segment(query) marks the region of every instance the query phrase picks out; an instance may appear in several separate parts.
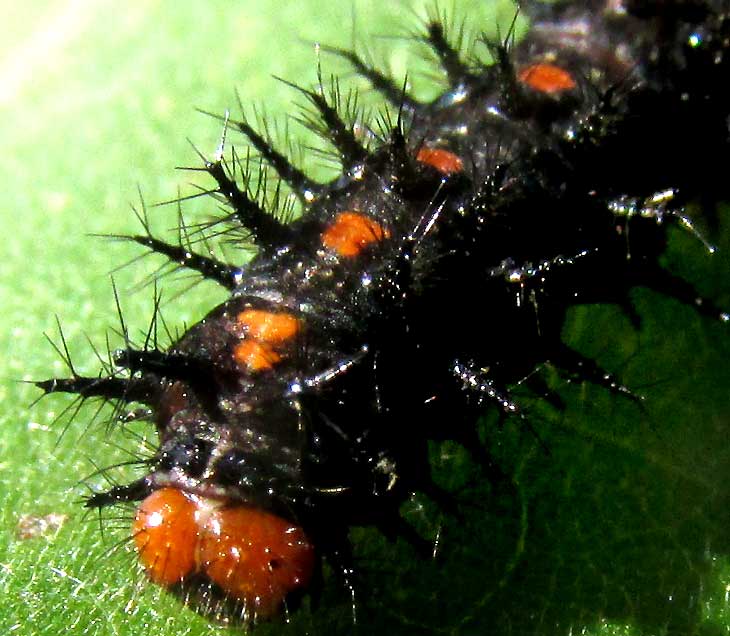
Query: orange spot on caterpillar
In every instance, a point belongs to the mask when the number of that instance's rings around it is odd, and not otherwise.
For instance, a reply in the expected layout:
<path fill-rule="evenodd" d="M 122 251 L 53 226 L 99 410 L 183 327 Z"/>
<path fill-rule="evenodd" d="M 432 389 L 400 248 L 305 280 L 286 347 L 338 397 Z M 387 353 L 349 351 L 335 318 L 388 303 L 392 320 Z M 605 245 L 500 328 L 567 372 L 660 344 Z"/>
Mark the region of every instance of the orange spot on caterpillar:
<path fill-rule="evenodd" d="M 240 506 L 233 508 L 224 508 L 214 511 L 206 522 L 200 547 L 199 561 L 207 576 L 229 595 L 243 602 L 257 618 L 264 618 L 275 614 L 287 595 L 292 592 L 306 587 L 310 580 L 315 566 L 315 551 L 302 529 L 277 516 L 261 510 Z"/>
<path fill-rule="evenodd" d="M 353 212 L 342 212 L 336 215 L 334 222 L 322 233 L 322 245 L 336 252 L 340 257 L 353 257 L 357 255 L 368 245 L 388 237 L 389 233 L 377 222 L 363 215 Z"/>
<path fill-rule="evenodd" d="M 195 564 L 195 555 L 198 538 L 198 528 L 195 517 L 195 504 L 179 490 L 171 488 L 162 488 L 149 495 L 139 506 L 132 527 L 133 537 L 139 556 L 148 576 L 152 581 L 161 585 L 171 585 L 180 581 L 193 571 Z"/>
<path fill-rule="evenodd" d="M 171 586 L 194 574 L 204 574 L 232 598 L 243 602 L 250 618 L 266 618 L 276 613 L 289 593 L 307 586 L 314 570 L 316 559 L 314 547 L 301 528 L 271 513 L 244 506 L 227 507 L 221 503 L 199 497 L 187 496 L 176 488 L 163 488 L 150 494 L 140 505 L 132 527 L 134 540 L 142 563 L 150 579 L 163 586 Z"/>
<path fill-rule="evenodd" d="M 238 364 L 246 367 L 251 371 L 258 371 L 270 369 L 281 360 L 281 356 L 268 344 L 259 342 L 253 339 L 246 339 L 235 346 L 233 354 L 234 358 Z"/>
<path fill-rule="evenodd" d="M 576 88 L 576 83 L 572 75 L 562 68 L 553 64 L 545 63 L 538 63 L 524 67 L 518 72 L 517 76 L 520 81 L 535 90 L 542 93 L 552 94 Z"/>
<path fill-rule="evenodd" d="M 416 158 L 420 163 L 431 166 L 446 176 L 455 173 L 463 172 L 463 161 L 455 154 L 447 150 L 438 148 L 431 148 L 424 146 L 418 152 Z"/>
<path fill-rule="evenodd" d="M 279 313 L 253 309 L 247 309 L 237 315 L 237 322 L 246 329 L 247 336 L 261 342 L 273 344 L 279 344 L 293 337 L 299 330 L 300 324 L 298 319 L 287 313 Z"/>

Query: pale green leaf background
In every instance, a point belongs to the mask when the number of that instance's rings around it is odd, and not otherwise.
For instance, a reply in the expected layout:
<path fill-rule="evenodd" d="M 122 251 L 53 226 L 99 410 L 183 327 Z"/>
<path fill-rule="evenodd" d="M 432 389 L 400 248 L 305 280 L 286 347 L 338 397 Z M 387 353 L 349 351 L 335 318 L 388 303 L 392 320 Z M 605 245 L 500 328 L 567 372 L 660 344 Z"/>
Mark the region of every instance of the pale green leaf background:
<path fill-rule="evenodd" d="M 132 246 L 89 235 L 138 231 L 130 206 L 139 204 L 138 186 L 148 203 L 172 198 L 202 176 L 173 170 L 199 161 L 187 140 L 210 155 L 218 143 L 222 125 L 193 108 L 237 114 L 236 89 L 247 107 L 255 106 L 281 125 L 296 109 L 297 95 L 270 76 L 276 75 L 309 85 L 316 81 L 316 41 L 344 46 L 367 42 L 375 58 L 427 96 L 439 90 L 410 37 L 429 3 L 356 0 L 352 2 L 186 1 L 37 0 L 2 4 L 0 54 L 0 173 L 2 177 L 0 266 L 0 634 L 197 635 L 224 632 L 144 582 L 126 542 L 129 510 L 99 525 L 79 504 L 88 488 L 107 485 L 96 469 L 145 452 L 141 440 L 83 409 L 67 426 L 54 420 L 70 400 L 57 396 L 30 407 L 39 392 L 24 381 L 64 374 L 63 365 L 42 333 L 58 342 L 57 315 L 80 372 L 93 373 L 99 367 L 85 334 L 104 353 L 106 332 L 119 344 L 110 273 L 140 253 Z M 568 386 L 553 378 L 569 405 L 565 413 L 535 404 L 533 421 L 550 451 L 545 453 L 530 435 L 509 421 L 501 431 L 492 417 L 481 423 L 485 442 L 513 476 L 516 484 L 490 487 L 460 450 L 447 445 L 432 449 L 437 480 L 455 492 L 464 515 L 457 521 L 444 517 L 423 497 L 404 507 L 404 515 L 427 535 L 440 535 L 438 559 L 424 562 L 405 544 L 390 545 L 374 531 L 353 531 L 362 582 L 357 626 L 353 626 L 348 598 L 328 577 L 317 608 L 307 599 L 290 620 L 256 628 L 259 634 L 464 634 L 717 635 L 730 633 L 728 510 L 730 383 L 728 330 L 657 294 L 639 289 L 632 295 L 644 324 L 638 333 L 614 306 L 572 311 L 565 333 L 567 342 L 597 359 L 647 396 L 645 411 L 591 386 Z M 666 261 L 710 296 L 730 306 L 729 263 L 723 252 L 710 259 L 696 241 L 676 230 Z M 147 258 L 113 273 L 131 332 L 147 329 L 153 287 L 140 285 L 161 263 Z M 160 285 L 167 299 L 162 311 L 170 326 L 191 324 L 224 297 L 213 285 L 202 284 L 174 299 L 190 280 L 163 279 Z M 474 34 L 511 21 L 511 4 L 455 0 L 455 13 Z M 21 515 L 68 515 L 58 535 L 21 540 L 16 532 Z M 342 74 L 344 84 L 368 89 L 338 61 L 322 56 L 323 72 Z M 154 226 L 161 231 L 175 226 L 175 207 L 150 209 Z M 212 202 L 199 200 L 184 206 L 199 221 L 216 212 Z M 228 244 L 222 255 L 239 261 L 248 254 Z M 730 251 L 726 232 L 720 232 L 719 245 Z M 304 163 L 319 167 L 323 160 L 309 156 Z M 232 135 L 228 142 L 242 149 L 244 141 Z M 476 299 L 465 299 L 464 310 L 474 310 Z M 289 136 L 304 138 L 293 125 Z"/>

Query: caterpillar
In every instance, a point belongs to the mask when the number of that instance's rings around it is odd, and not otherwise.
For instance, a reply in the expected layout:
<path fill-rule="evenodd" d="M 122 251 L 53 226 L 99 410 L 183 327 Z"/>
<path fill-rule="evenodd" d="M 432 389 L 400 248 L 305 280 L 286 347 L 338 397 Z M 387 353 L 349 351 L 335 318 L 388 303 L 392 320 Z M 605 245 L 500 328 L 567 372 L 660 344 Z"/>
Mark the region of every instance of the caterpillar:
<path fill-rule="evenodd" d="M 603 7 L 602 3 L 523 6 L 533 25 L 521 42 L 492 44 L 496 64 L 476 70 L 460 61 L 437 21 L 429 25 L 428 37 L 448 74 L 451 87 L 439 100 L 422 106 L 351 53 L 339 51 L 383 90 L 399 114 L 378 140 L 369 129 L 363 139 L 337 115 L 323 90 L 304 93 L 320 111 L 344 164 L 343 177 L 322 187 L 290 166 L 243 121 L 234 122 L 301 195 L 307 210 L 302 218 L 284 225 L 233 179 L 241 163 L 225 153 L 204 160 L 216 190 L 258 242 L 260 253 L 245 267 L 218 262 L 146 233 L 132 239 L 218 281 L 233 292 L 230 298 L 163 351 L 148 343 L 138 349 L 128 342 L 102 376 L 73 376 L 37 382 L 41 390 L 146 404 L 162 438 L 141 479 L 91 496 L 86 504 L 93 508 L 139 500 L 132 536 L 148 576 L 199 609 L 223 620 L 256 621 L 276 613 L 315 584 L 322 556 L 348 588 L 356 590 L 348 534 L 352 526 L 373 525 L 392 538 L 402 536 L 423 553 L 423 538 L 400 513 L 416 491 L 447 512 L 454 505 L 434 474 L 433 447 L 452 449 L 487 481 L 505 479 L 494 447 L 488 455 L 473 423 L 490 404 L 540 439 L 537 411 L 561 400 L 541 376 L 547 362 L 566 377 L 591 381 L 630 403 L 638 400 L 627 386 L 562 341 L 561 330 L 569 307 L 597 302 L 619 304 L 638 325 L 627 298 L 628 289 L 642 284 L 693 305 L 708 319 L 725 320 L 724 312 L 658 264 L 670 225 L 680 225 L 703 242 L 688 207 L 699 198 L 718 199 L 722 183 L 717 161 L 727 143 L 727 105 L 723 98 L 727 20 L 722 3 L 644 3 Z M 276 559 L 266 561 L 259 589 L 229 556 L 245 526 L 296 537 Z M 485 311 L 470 313 L 471 297 L 487 299 Z M 215 541 L 211 527 L 236 527 Z M 700 158 L 693 151 L 700 138 L 707 147 Z M 486 520 L 488 510 L 467 513 Z M 287 584 L 270 573 L 283 570 Z M 520 399 L 523 388 L 537 393 Z"/>

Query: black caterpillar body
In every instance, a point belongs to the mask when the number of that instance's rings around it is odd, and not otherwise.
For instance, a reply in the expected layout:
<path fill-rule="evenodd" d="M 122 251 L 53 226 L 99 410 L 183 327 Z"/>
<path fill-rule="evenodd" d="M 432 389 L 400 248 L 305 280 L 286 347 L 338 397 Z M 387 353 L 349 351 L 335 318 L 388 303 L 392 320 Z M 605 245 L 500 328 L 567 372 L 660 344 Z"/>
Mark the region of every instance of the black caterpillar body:
<path fill-rule="evenodd" d="M 216 184 L 214 196 L 231 207 L 225 222 L 246 230 L 259 248 L 256 257 L 243 267 L 229 265 L 146 233 L 131 239 L 225 286 L 232 295 L 165 350 L 129 347 L 114 354 L 115 369 L 100 377 L 75 376 L 38 382 L 40 389 L 144 406 L 159 435 L 159 448 L 138 480 L 89 497 L 89 508 L 145 500 L 159 492 L 183 494 L 180 501 L 209 516 L 228 510 L 264 511 L 297 531 L 297 543 L 328 562 L 347 587 L 357 588 L 348 535 L 353 526 L 375 525 L 389 538 L 406 537 L 417 550 L 430 551 L 430 541 L 403 519 L 400 509 L 416 490 L 450 514 L 455 508 L 452 496 L 432 481 L 429 449 L 432 442 L 455 441 L 480 465 L 483 479 L 510 481 L 484 447 L 473 422 L 490 406 L 540 437 L 539 428 L 514 391 L 527 386 L 557 402 L 539 371 L 548 362 L 564 377 L 596 383 L 628 400 L 641 400 L 615 377 L 562 342 L 561 332 L 568 309 L 584 303 L 618 303 L 637 321 L 627 294 L 640 285 L 673 296 L 711 318 L 727 322 L 728 315 L 658 263 L 671 225 L 681 225 L 705 242 L 690 216 L 690 205 L 701 203 L 711 227 L 716 203 L 726 195 L 724 178 L 730 108 L 730 3 L 718 0 L 592 0 L 588 2 L 525 2 L 519 9 L 531 22 L 523 40 L 490 43 L 495 62 L 484 66 L 462 60 L 439 22 L 429 24 L 425 38 L 440 59 L 451 88 L 431 104 L 419 103 L 352 52 L 337 50 L 387 98 L 398 116 L 381 138 L 344 122 L 324 88 L 303 92 L 319 115 L 318 126 L 341 156 L 342 175 L 332 183 L 314 183 L 245 122 L 231 122 L 303 202 L 303 216 L 285 224 L 261 207 L 251 189 L 235 181 L 240 162 L 221 153 L 204 165 Z M 287 585 L 265 581 L 263 598 L 241 591 L 237 561 L 220 577 L 197 551 L 192 564 L 172 573 L 187 539 L 154 538 L 143 502 L 135 527 L 135 540 L 149 575 L 205 612 L 246 622 L 276 614 L 285 598 L 300 597 L 317 575 L 303 569 Z M 271 572 L 287 566 L 285 554 L 268 562 Z"/>

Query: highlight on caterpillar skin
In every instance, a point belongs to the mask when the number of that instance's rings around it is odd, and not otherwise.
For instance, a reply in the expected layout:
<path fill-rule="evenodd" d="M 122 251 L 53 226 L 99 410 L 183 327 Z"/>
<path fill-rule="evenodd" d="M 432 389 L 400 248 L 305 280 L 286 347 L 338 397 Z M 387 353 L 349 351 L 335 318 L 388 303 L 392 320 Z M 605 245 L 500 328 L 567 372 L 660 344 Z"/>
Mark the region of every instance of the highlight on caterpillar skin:
<path fill-rule="evenodd" d="M 730 6 L 717 0 L 523 3 L 520 9 L 531 25 L 519 41 L 512 32 L 486 43 L 484 59 L 460 51 L 458 36 L 434 16 L 419 38 L 430 47 L 448 87 L 436 100 L 420 101 L 354 50 L 324 49 L 346 61 L 381 94 L 393 113 L 379 130 L 373 122 L 351 122 L 338 85 L 292 86 L 308 106 L 303 121 L 327 139 L 342 168 L 338 178 L 319 183 L 246 120 L 224 117 L 225 144 L 199 167 L 212 180 L 207 192 L 224 211 L 219 220 L 201 230 L 255 243 L 257 254 L 246 264 L 225 262 L 184 241 L 172 242 L 151 232 L 143 214 L 144 232 L 127 239 L 222 287 L 230 295 L 199 322 L 177 333 L 165 348 L 147 333 L 143 346 L 134 346 L 123 324 L 124 347 L 111 353 L 100 374 L 77 374 L 62 343 L 71 375 L 35 382 L 44 393 L 71 393 L 83 400 L 98 399 L 149 423 L 158 439 L 134 479 L 88 496 L 86 507 L 133 506 L 130 540 L 147 579 L 214 620 L 248 625 L 294 612 L 303 601 L 313 606 L 331 580 L 356 609 L 365 595 L 351 538 L 353 528 L 374 527 L 388 540 L 408 542 L 414 554 L 431 558 L 439 531 L 427 535 L 402 511 L 421 496 L 446 529 L 469 515 L 500 522 L 488 507 L 521 506 L 517 468 L 503 465 L 499 443 L 488 446 L 484 438 L 500 433 L 474 424 L 489 410 L 543 446 L 541 410 L 566 406 L 544 371 L 549 365 L 564 381 L 589 384 L 641 410 L 645 401 L 627 382 L 563 340 L 563 327 L 576 310 L 593 303 L 616 304 L 637 324 L 632 291 L 642 287 L 692 307 L 707 323 L 727 323 L 729 314 L 662 263 L 673 228 L 684 230 L 706 252 L 714 251 L 692 209 L 698 200 L 726 196 L 715 156 L 727 156 L 729 101 L 723 86 L 730 75 Z M 473 481 L 490 494 L 468 515 L 439 470 L 440 451 L 445 447 L 475 467 Z M 276 186 L 252 185 L 259 168 L 232 147 L 233 131 L 242 133 L 254 154 L 280 179 Z M 286 221 L 282 190 L 295 194 L 303 215 Z M 527 524 L 516 512 L 515 552 L 522 551 Z M 694 153 L 697 138 L 706 141 L 705 155 Z M 516 566 L 504 556 L 499 567 L 509 573 Z"/>

